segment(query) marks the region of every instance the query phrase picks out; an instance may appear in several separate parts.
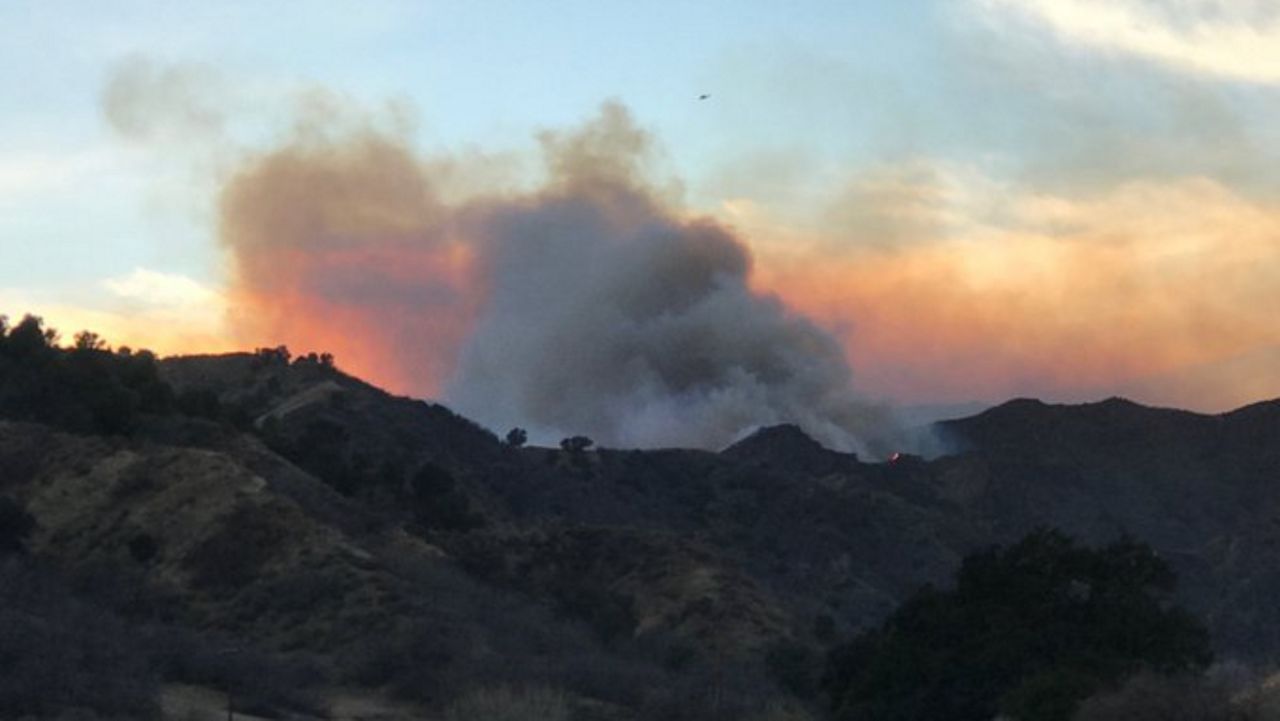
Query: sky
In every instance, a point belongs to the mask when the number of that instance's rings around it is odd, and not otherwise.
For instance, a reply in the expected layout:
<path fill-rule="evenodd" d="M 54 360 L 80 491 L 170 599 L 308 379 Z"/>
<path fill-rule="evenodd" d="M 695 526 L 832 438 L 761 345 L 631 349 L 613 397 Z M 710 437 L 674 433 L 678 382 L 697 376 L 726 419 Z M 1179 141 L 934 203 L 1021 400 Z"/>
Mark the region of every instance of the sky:
<path fill-rule="evenodd" d="M 0 5 L 0 309 L 12 316 L 34 311 L 65 333 L 92 327 L 112 342 L 180 354 L 274 345 L 336 352 L 339 365 L 398 392 L 458 401 L 479 413 L 502 404 L 475 388 L 501 386 L 495 352 L 549 353 L 585 326 L 567 324 L 605 296 L 592 295 L 594 233 L 641 238 L 656 225 L 702 249 L 706 222 L 734 248 L 710 285 L 736 293 L 732 312 L 787 325 L 786 342 L 808 337 L 810 325 L 839 348 L 849 391 L 870 406 L 995 402 L 1018 395 L 1073 402 L 1121 395 L 1154 404 L 1217 412 L 1280 394 L 1280 9 L 1269 0 L 956 0 L 645 3 L 593 2 L 15 2 Z M 551 288 L 573 287 L 581 307 L 543 287 L 535 302 L 574 307 L 552 320 L 506 303 L 508 246 L 545 225 L 552 204 L 584 243 L 555 261 L 574 274 L 545 276 Z M 485 419 L 561 427 L 550 408 L 528 401 Z M 662 365 L 608 327 L 602 346 L 619 349 L 608 363 Z M 686 392 L 678 372 L 654 387 L 720 399 L 733 380 Z M 719 345 L 707 357 L 749 375 L 759 371 Z M 585 218 L 561 207 L 574 198 L 613 209 Z M 774 416 L 810 402 L 805 394 L 779 402 L 763 381 Z M 592 189 L 591 178 L 623 194 L 607 199 Z M 507 349 L 529 327 L 547 334 Z M 618 431 L 620 440 L 654 440 L 640 431 Z"/>

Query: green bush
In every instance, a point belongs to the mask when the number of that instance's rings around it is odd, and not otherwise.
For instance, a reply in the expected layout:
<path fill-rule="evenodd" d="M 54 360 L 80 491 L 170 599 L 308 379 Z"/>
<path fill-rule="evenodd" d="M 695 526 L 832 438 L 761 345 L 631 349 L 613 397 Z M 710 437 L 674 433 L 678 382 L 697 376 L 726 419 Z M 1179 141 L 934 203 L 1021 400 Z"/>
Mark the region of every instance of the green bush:
<path fill-rule="evenodd" d="M 838 718 L 874 721 L 893 719 L 985 721 L 1001 713 L 1018 718 L 1052 721 L 1068 720 L 1080 700 L 1143 669 L 1169 673 L 1205 667 L 1210 659 L 1208 635 L 1201 623 L 1168 602 L 1175 583 L 1173 572 L 1148 546 L 1126 539 L 1097 550 L 1077 547 L 1069 538 L 1055 531 L 1038 531 L 1012 547 L 978 553 L 964 560 L 954 590 L 922 589 L 880 626 L 831 651 L 824 683 Z"/>

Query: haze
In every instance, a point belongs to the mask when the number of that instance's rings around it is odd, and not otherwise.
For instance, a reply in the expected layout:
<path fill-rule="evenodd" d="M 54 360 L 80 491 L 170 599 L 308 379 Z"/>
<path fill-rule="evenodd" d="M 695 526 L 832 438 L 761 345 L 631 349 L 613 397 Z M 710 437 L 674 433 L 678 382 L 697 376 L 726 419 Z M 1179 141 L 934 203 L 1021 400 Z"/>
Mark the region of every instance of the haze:
<path fill-rule="evenodd" d="M 37 313 L 65 332 L 92 327 L 113 343 L 185 354 L 284 344 L 296 351 L 333 351 L 342 368 L 398 392 L 441 399 L 497 429 L 516 424 L 625 444 L 720 443 L 754 424 L 799 420 L 834 447 L 882 449 L 887 406 L 999 401 L 1017 395 L 1069 401 L 1124 395 L 1148 403 L 1217 411 L 1280 394 L 1280 175 L 1275 103 L 1280 99 L 1280 15 L 1254 0 L 919 0 L 901 3 L 704 3 L 661 6 L 601 3 L 462 3 L 191 4 L 15 2 L 0 10 L 0 310 Z"/>

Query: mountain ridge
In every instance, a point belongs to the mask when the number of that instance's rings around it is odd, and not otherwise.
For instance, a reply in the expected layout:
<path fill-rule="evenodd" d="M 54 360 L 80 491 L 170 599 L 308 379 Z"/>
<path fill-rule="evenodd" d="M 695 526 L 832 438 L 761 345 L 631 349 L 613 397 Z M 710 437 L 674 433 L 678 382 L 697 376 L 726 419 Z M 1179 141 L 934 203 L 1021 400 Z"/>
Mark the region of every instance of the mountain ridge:
<path fill-rule="evenodd" d="M 334 683 L 387 687 L 436 709 L 460 687 L 485 680 L 549 683 L 566 688 L 582 703 L 604 704 L 615 717 L 704 697 L 709 678 L 731 678 L 747 704 L 788 694 L 783 679 L 815 678 L 824 648 L 882 619 L 922 584 L 945 585 L 965 554 L 1052 525 L 1093 544 L 1132 534 L 1167 557 L 1183 581 L 1179 598 L 1207 619 L 1220 654 L 1264 662 L 1280 654 L 1279 612 L 1270 601 L 1280 588 L 1280 401 L 1263 401 L 1218 416 L 1148 407 L 1119 398 L 1067 407 L 1023 398 L 938 426 L 958 444 L 948 456 L 873 462 L 825 448 L 795 424 L 763 427 L 720 452 L 691 449 L 630 450 L 517 447 L 441 405 L 393 396 L 310 355 L 295 359 L 277 350 L 157 360 L 156 373 L 173 395 L 134 416 L 126 433 L 107 434 L 22 420 L 0 420 L 0 494 L 20 500 L 39 525 L 30 543 L 33 557 L 70 578 L 111 576 L 133 596 L 118 611 L 138 623 L 169 623 L 308 664 Z M 645 698 L 609 686 L 580 666 L 582 658 L 639 688 L 664 688 Z M 797 665 L 784 673 L 765 661 L 781 658 Z"/>

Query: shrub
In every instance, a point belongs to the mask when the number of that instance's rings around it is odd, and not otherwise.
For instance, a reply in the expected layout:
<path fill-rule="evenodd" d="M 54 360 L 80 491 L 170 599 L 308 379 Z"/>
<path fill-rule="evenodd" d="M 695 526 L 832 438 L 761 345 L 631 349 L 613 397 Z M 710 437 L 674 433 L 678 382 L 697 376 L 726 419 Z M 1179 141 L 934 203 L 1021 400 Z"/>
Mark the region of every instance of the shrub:
<path fill-rule="evenodd" d="M 25 508 L 13 499 L 6 497 L 0 497 L 0 555 L 24 552 L 27 540 L 36 527 L 35 519 L 27 512 Z"/>
<path fill-rule="evenodd" d="M 0 334 L 0 416 L 52 425 L 64 430 L 113 434 L 133 433 L 137 431 L 142 413 L 169 413 L 173 406 L 173 392 L 159 377 L 155 356 L 149 352 L 111 353 L 100 337 L 87 331 L 77 335 L 73 349 L 61 349 L 56 346 L 57 332 L 46 328 L 38 317 L 28 316 L 5 335 Z"/>
<path fill-rule="evenodd" d="M 144 635 L 153 673 L 166 682 L 188 683 L 231 692 L 235 710 L 260 716 L 287 717 L 282 711 L 297 712 L 312 716 L 318 715 L 323 706 L 312 688 L 321 680 L 321 673 L 310 664 L 311 659 L 298 656 L 284 657 L 260 652 L 213 633 L 201 633 L 176 626 L 149 626 Z"/>
<path fill-rule="evenodd" d="M 813 717 L 803 708 L 793 704 L 774 702 L 763 709 L 746 717 L 746 721 L 811 721 Z"/>
<path fill-rule="evenodd" d="M 144 532 L 137 535 L 130 539 L 128 543 L 128 549 L 131 556 L 136 562 L 144 565 L 149 563 L 158 555 L 159 547 L 154 537 L 149 534 Z"/>
<path fill-rule="evenodd" d="M 468 497 L 459 489 L 452 475 L 445 469 L 433 463 L 425 463 L 410 480 L 411 503 L 415 521 L 428 528 L 451 531 L 465 531 L 482 526 L 485 520 L 472 510 Z"/>
<path fill-rule="evenodd" d="M 1245 721 L 1250 717 L 1242 709 L 1234 707 L 1226 689 L 1197 675 L 1187 674 L 1169 677 L 1144 672 L 1132 678 L 1119 689 L 1097 695 L 1083 702 L 1074 717 L 1074 721 Z"/>
<path fill-rule="evenodd" d="M 1098 689 L 1147 668 L 1168 673 L 1204 668 L 1210 660 L 1208 635 L 1201 623 L 1168 602 L 1176 580 L 1171 570 L 1148 546 L 1126 539 L 1097 550 L 1076 547 L 1068 537 L 1054 531 L 1038 531 L 1008 549 L 994 549 L 965 558 L 954 590 L 944 592 L 927 588 L 914 595 L 882 625 L 831 651 L 824 683 L 839 718 L 873 720 L 906 718 L 986 721 L 999 713 L 1040 721 L 1062 721 L 1070 717 L 1077 703 Z"/>
<path fill-rule="evenodd" d="M 134 634 L 114 615 L 72 599 L 66 589 L 45 574 L 12 559 L 0 562 L 0 718 L 18 718 L 29 715 L 48 716 L 71 709 L 87 709 L 106 716 L 143 719 L 155 716 L 157 687 L 147 663 L 147 655 Z"/>
<path fill-rule="evenodd" d="M 445 721 L 568 721 L 571 715 L 571 706 L 567 697 L 562 692 L 542 687 L 515 688 L 508 685 L 475 690 L 459 698 L 446 708 L 443 717 Z"/>
<path fill-rule="evenodd" d="M 284 531 L 278 524 L 273 523 L 266 511 L 249 506 L 239 506 L 225 519 L 219 529 L 193 549 L 185 560 L 196 584 L 201 587 L 233 591 L 253 581 L 272 554 L 276 543 L 282 538 Z"/>
<path fill-rule="evenodd" d="M 765 663 L 770 675 L 779 686 L 797 698 L 808 699 L 816 695 L 816 683 L 821 661 L 819 656 L 808 646 L 791 640 L 778 640 L 769 645 L 765 654 Z"/>
<path fill-rule="evenodd" d="M 584 452 L 594 445 L 594 441 L 588 437 L 579 435 L 565 438 L 561 440 L 560 445 L 561 449 L 572 455 L 578 455 Z"/>

